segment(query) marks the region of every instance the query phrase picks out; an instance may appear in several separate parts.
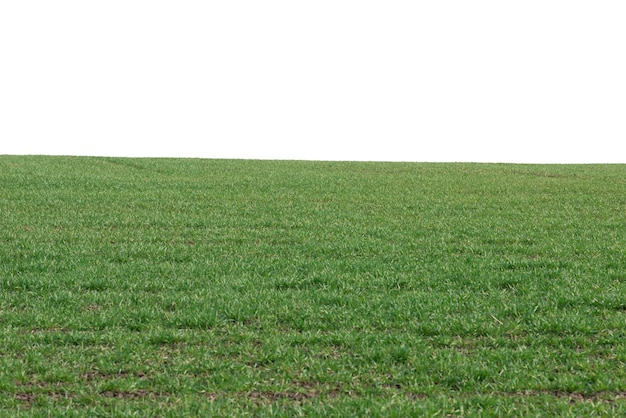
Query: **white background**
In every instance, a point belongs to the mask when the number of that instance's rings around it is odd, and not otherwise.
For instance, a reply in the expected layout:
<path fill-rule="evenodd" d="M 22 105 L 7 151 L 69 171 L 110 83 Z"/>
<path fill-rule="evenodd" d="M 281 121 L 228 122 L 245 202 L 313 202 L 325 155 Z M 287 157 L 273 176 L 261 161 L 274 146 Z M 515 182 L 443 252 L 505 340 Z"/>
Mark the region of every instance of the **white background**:
<path fill-rule="evenodd" d="M 42 154 L 232 158 L 418 161 L 481 161 L 549 163 L 626 162 L 626 1 L 480 0 L 345 1 L 341 0 L 170 0 L 74 0 L 0 0 L 0 154 Z"/>

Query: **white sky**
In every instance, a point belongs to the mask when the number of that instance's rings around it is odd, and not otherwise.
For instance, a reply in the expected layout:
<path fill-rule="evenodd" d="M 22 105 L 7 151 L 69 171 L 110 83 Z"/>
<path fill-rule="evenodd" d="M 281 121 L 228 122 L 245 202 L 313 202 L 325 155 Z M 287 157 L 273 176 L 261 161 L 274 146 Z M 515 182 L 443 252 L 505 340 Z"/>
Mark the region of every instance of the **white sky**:
<path fill-rule="evenodd" d="M 343 160 L 529 162 L 537 163 L 626 162 L 626 0 L 490 0 L 375 0 L 201 0 L 113 0 L 99 1 L 73 0 L 0 0 L 0 154 L 27 154 Z"/>

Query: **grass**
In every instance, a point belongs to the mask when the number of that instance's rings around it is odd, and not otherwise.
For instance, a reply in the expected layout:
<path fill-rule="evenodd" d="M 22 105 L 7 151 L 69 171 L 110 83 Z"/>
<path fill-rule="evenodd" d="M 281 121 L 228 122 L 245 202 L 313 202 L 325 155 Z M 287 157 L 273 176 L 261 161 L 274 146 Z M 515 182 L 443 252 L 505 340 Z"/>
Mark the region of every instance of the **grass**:
<path fill-rule="evenodd" d="M 545 165 L 376 163 L 0 156 L 0 415 L 7 416 L 180 416 L 184 415 L 465 416 L 626 415 L 626 165 Z"/>

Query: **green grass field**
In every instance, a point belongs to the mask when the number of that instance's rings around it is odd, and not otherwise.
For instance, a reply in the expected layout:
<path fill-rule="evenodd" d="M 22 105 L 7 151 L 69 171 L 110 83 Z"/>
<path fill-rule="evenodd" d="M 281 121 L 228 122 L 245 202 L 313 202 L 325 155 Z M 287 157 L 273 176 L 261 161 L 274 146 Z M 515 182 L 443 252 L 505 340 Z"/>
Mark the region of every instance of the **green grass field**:
<path fill-rule="evenodd" d="M 0 416 L 243 416 L 247 415 L 310 416 L 467 416 L 626 415 L 626 165 L 548 165 L 376 163 L 0 156 Z"/>

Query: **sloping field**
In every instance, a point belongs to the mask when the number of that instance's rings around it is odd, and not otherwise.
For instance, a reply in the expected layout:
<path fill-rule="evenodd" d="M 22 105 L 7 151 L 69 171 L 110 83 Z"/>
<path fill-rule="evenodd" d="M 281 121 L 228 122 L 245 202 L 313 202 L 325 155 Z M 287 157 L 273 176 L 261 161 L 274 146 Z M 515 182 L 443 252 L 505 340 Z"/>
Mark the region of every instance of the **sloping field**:
<path fill-rule="evenodd" d="M 376 163 L 0 156 L 0 415 L 160 416 L 271 415 L 397 416 L 418 415 L 626 415 L 626 165 L 557 165 Z"/>

